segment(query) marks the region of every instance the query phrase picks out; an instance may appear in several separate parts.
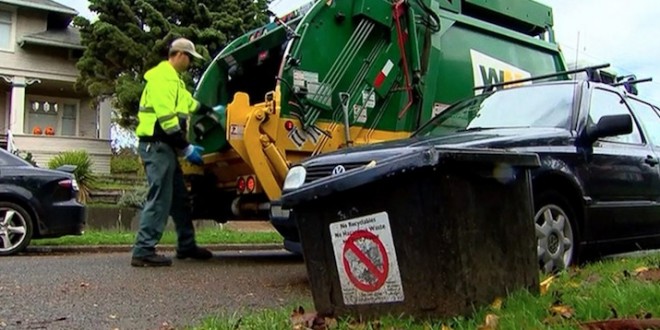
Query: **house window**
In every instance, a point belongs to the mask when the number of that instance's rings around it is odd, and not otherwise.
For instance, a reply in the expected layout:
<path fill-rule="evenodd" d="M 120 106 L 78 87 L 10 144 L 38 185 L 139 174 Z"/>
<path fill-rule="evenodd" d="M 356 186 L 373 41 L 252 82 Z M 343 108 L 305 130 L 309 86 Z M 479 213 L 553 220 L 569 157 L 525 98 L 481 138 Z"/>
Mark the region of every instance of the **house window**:
<path fill-rule="evenodd" d="M 76 104 L 71 104 L 63 103 L 62 122 L 61 129 L 62 135 L 71 136 L 76 136 L 76 128 L 77 112 L 77 108 Z"/>
<path fill-rule="evenodd" d="M 9 11 L 0 10 L 0 49 L 7 50 L 11 49 L 12 33 L 12 27 L 13 13 Z"/>
<path fill-rule="evenodd" d="M 26 106 L 25 134 L 58 136 L 77 136 L 78 102 L 73 102 L 35 99 L 31 99 Z"/>

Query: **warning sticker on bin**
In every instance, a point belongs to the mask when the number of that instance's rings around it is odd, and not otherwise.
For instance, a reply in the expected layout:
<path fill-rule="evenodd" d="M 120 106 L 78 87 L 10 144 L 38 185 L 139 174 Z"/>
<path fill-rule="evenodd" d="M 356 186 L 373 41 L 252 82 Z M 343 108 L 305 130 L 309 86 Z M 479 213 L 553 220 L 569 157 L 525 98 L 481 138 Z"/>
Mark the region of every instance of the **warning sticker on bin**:
<path fill-rule="evenodd" d="M 388 216 L 386 212 L 371 215 L 330 224 L 330 230 L 344 304 L 351 305 L 396 302 L 405 300 L 398 263 L 392 237 Z"/>

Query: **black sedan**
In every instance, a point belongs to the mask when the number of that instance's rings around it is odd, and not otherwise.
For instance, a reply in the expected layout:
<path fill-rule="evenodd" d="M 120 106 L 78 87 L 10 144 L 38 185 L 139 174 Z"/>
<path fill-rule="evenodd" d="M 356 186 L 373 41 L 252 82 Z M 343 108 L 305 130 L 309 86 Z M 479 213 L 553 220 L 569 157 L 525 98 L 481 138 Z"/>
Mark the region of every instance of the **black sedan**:
<path fill-rule="evenodd" d="M 456 103 L 423 126 L 409 139 L 348 149 L 315 157 L 290 170 L 285 183 L 285 191 L 291 191 L 320 179 L 327 180 L 329 176 L 363 170 L 372 164 L 430 147 L 460 149 L 498 149 L 538 154 L 541 166 L 532 172 L 533 195 L 539 263 L 543 271 L 561 270 L 586 256 L 588 251 L 602 251 L 611 247 L 644 249 L 656 247 L 660 239 L 660 120 L 657 107 L 634 96 L 609 85 L 587 81 L 563 81 L 531 84 L 484 93 Z M 294 251 L 299 240 L 295 231 L 280 231 L 288 233 L 286 245 Z M 342 171 L 331 172 L 339 167 Z"/>
<path fill-rule="evenodd" d="M 78 187 L 73 175 L 61 170 L 52 170 L 36 167 L 22 159 L 0 148 L 0 256 L 15 254 L 25 249 L 29 244 L 31 239 L 60 237 L 66 235 L 82 235 L 85 219 L 85 207 L 77 201 Z"/>

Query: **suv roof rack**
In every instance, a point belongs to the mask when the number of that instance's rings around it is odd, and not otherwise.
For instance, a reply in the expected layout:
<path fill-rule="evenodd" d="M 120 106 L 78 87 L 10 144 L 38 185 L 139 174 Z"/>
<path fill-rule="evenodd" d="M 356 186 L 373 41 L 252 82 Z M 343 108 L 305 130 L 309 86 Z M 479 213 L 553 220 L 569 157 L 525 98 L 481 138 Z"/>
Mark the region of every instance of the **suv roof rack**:
<path fill-rule="evenodd" d="M 495 88 L 513 84 L 517 84 L 532 81 L 556 77 L 563 75 L 567 75 L 582 72 L 586 72 L 588 76 L 590 81 L 600 81 L 600 77 L 596 70 L 600 69 L 605 68 L 610 66 L 609 62 L 604 64 L 590 66 L 572 70 L 564 71 L 553 73 L 527 78 L 516 80 L 501 82 L 493 84 L 485 85 L 473 88 L 475 91 L 482 89 L 486 92 L 492 91 Z"/>

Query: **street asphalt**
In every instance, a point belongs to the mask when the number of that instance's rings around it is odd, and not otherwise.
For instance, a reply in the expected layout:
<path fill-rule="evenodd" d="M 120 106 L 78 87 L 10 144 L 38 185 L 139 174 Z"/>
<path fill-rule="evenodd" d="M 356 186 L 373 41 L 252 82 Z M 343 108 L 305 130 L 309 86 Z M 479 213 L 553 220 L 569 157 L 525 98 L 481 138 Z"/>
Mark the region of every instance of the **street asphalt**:
<path fill-rule="evenodd" d="M 153 268 L 135 268 L 130 266 L 130 255 L 127 251 L 110 253 L 100 248 L 92 251 L 57 248 L 32 248 L 22 255 L 0 258 L 0 329 L 175 329 L 196 325 L 209 316 L 267 308 L 274 308 L 311 301 L 311 294 L 303 259 L 275 247 L 265 250 L 246 250 L 233 245 L 233 250 L 214 250 L 215 258 L 209 261 L 175 260 L 171 267 Z M 161 249 L 165 255 L 172 256 L 171 249 Z"/>
<path fill-rule="evenodd" d="M 105 253 L 126 252 L 130 252 L 132 248 L 132 245 L 81 245 L 77 246 L 63 245 L 54 245 L 50 246 L 28 246 L 26 250 L 28 253 L 35 254 L 53 253 L 57 254 L 66 253 Z M 283 249 L 283 245 L 278 243 L 274 243 L 272 244 L 220 244 L 204 245 L 202 246 L 214 251 L 271 251 Z M 158 251 L 175 251 L 175 245 L 158 245 Z"/>

